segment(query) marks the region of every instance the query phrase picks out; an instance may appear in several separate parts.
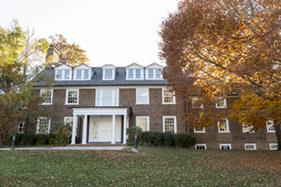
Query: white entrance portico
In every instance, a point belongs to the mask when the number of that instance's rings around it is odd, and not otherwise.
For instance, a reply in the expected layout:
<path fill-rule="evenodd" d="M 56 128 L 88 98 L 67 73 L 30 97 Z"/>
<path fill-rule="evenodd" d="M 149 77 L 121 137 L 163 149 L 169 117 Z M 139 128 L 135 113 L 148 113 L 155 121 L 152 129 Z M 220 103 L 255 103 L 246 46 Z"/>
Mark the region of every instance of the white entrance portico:
<path fill-rule="evenodd" d="M 129 108 L 123 108 L 115 107 L 117 108 L 107 107 L 91 107 L 87 108 L 73 108 L 73 118 L 72 135 L 71 144 L 76 144 L 78 135 L 77 130 L 81 131 L 81 144 L 95 143 L 102 142 L 109 143 L 113 144 L 118 143 L 126 144 L 126 131 L 128 127 L 129 115 Z M 78 118 L 82 119 L 78 128 Z"/>

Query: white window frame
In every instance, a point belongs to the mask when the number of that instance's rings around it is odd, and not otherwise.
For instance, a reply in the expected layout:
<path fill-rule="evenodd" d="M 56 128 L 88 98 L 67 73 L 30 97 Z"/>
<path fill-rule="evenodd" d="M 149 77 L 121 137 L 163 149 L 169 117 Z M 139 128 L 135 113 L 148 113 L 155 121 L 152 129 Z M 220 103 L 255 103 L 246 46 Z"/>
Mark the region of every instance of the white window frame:
<path fill-rule="evenodd" d="M 257 149 L 257 147 L 255 143 L 245 143 L 244 145 L 244 149 L 248 151 L 258 150 Z M 246 147 L 250 145 L 251 145 L 253 146 L 253 150 L 252 148 L 248 148 Z"/>
<path fill-rule="evenodd" d="M 194 128 L 194 133 L 206 133 L 206 128 L 204 127 L 202 127 L 202 130 L 197 130 L 197 128 Z"/>
<path fill-rule="evenodd" d="M 143 80 L 144 78 L 144 68 L 142 67 L 128 67 L 126 70 L 126 79 L 129 80 Z M 136 69 L 140 69 L 140 78 L 136 78 Z M 133 78 L 129 78 L 129 69 L 132 69 L 133 71 Z"/>
<path fill-rule="evenodd" d="M 41 104 L 42 105 L 52 105 L 53 103 L 53 89 L 40 89 L 40 97 L 42 97 L 45 92 L 50 91 L 51 91 L 51 102 L 49 103 L 43 101 Z"/>
<path fill-rule="evenodd" d="M 96 88 L 95 99 L 95 106 L 119 106 L 119 88 Z M 103 99 L 102 101 L 103 95 L 104 90 L 110 90 L 112 94 L 112 101 L 111 105 L 103 105 Z M 101 98 L 98 98 L 99 97 Z"/>
<path fill-rule="evenodd" d="M 207 145 L 205 144 L 195 144 L 194 149 L 197 150 L 206 150 L 207 149 Z M 205 148 L 203 149 L 198 149 L 199 146 L 203 146 Z"/>
<path fill-rule="evenodd" d="M 275 133 L 275 129 L 273 120 L 268 120 L 266 123 L 267 134 L 268 133 Z M 271 130 L 270 127 L 273 126 L 274 130 Z M 272 124 L 269 124 L 270 123 Z"/>
<path fill-rule="evenodd" d="M 78 89 L 66 89 L 65 100 L 65 105 L 79 105 L 79 94 L 80 90 Z M 77 93 L 77 103 L 68 103 L 68 95 L 69 91 L 76 91 Z"/>
<path fill-rule="evenodd" d="M 162 80 L 163 78 L 162 72 L 162 68 L 158 67 L 160 68 L 154 68 L 156 67 L 152 68 L 146 68 L 146 80 Z M 157 70 L 160 70 L 160 77 L 158 78 L 157 79 L 156 74 Z M 152 72 L 152 78 L 149 77 L 149 70 L 152 70 L 153 74 Z"/>
<path fill-rule="evenodd" d="M 72 68 L 64 64 L 61 65 L 55 68 L 55 76 L 54 74 L 55 78 L 54 76 L 55 81 L 61 81 L 72 80 Z M 57 78 L 57 74 L 59 70 L 62 71 L 62 78 L 60 79 Z M 66 70 L 69 70 L 69 77 L 67 80 L 65 77 Z"/>
<path fill-rule="evenodd" d="M 68 119 L 72 119 L 72 123 L 74 123 L 74 117 L 72 116 L 65 116 L 64 119 L 64 125 L 66 125 Z"/>
<path fill-rule="evenodd" d="M 38 117 L 37 121 L 36 130 L 36 134 L 39 134 L 38 130 L 39 132 L 39 127 L 40 123 L 39 125 L 40 119 L 41 118 L 49 119 L 48 120 L 48 130 L 47 134 L 51 134 L 50 133 L 51 119 L 49 117 L 44 117 L 42 116 Z"/>
<path fill-rule="evenodd" d="M 115 80 L 115 69 L 113 68 L 103 68 L 103 80 Z M 111 71 L 111 76 L 112 74 L 111 78 L 107 78 L 105 73 L 108 69 L 109 70 Z"/>
<path fill-rule="evenodd" d="M 164 134 L 165 132 L 165 119 L 168 118 L 173 118 L 174 120 L 174 134 L 178 133 L 177 132 L 177 117 L 175 116 L 163 116 L 163 120 L 162 118 L 163 122 L 162 121 L 163 130 Z"/>
<path fill-rule="evenodd" d="M 229 146 L 230 149 L 228 150 L 232 150 L 232 145 L 230 144 L 219 144 L 219 149 L 222 150 L 222 147 L 225 146 Z"/>
<path fill-rule="evenodd" d="M 201 105 L 197 107 L 195 104 L 197 104 L 194 102 L 200 102 L 201 98 L 200 100 L 200 97 L 195 96 L 193 97 L 192 98 L 192 108 L 195 109 L 203 109 L 204 107 L 203 103 L 199 104 Z"/>
<path fill-rule="evenodd" d="M 227 108 L 227 102 L 226 98 L 225 98 L 222 96 L 218 97 L 216 99 L 216 104 L 215 105 L 217 109 L 220 109 Z M 224 105 L 223 106 L 219 106 L 218 103 L 218 99 L 224 99 Z"/>
<path fill-rule="evenodd" d="M 224 118 L 226 122 L 226 131 L 221 131 L 219 125 L 220 127 L 220 120 L 218 121 L 217 122 L 218 133 L 230 133 L 229 120 L 226 118 Z"/>
<path fill-rule="evenodd" d="M 168 90 L 170 89 L 167 88 L 162 88 L 162 103 L 163 105 L 176 104 L 176 98 L 175 93 L 173 90 L 172 92 Z M 165 91 L 171 92 L 173 95 L 173 101 L 171 102 L 165 102 Z"/>
<path fill-rule="evenodd" d="M 269 143 L 269 150 L 278 150 L 278 146 L 277 148 L 278 144 L 276 143 Z M 272 147 L 275 146 L 276 146 L 276 148 Z"/>
<path fill-rule="evenodd" d="M 149 88 L 141 87 L 140 88 L 136 88 L 135 92 L 136 94 L 136 105 L 149 105 L 150 104 L 149 100 L 150 102 L 150 95 Z M 143 102 L 140 102 L 139 98 L 138 100 L 139 96 L 138 95 L 140 91 L 143 91 L 144 89 L 147 94 L 147 97 L 146 101 L 142 103 Z"/>
<path fill-rule="evenodd" d="M 91 78 L 91 69 L 89 68 L 75 68 L 74 71 L 74 80 L 81 81 L 86 80 L 90 80 Z M 77 70 L 81 70 L 81 79 L 78 79 L 77 76 Z M 87 78 L 83 77 L 85 76 L 85 72 L 87 69 L 88 73 L 88 77 Z"/>
<path fill-rule="evenodd" d="M 18 125 L 17 133 L 21 134 L 24 133 L 25 126 L 25 122 L 19 122 Z M 21 127 L 22 131 L 20 131 L 20 130 L 20 124 L 24 124 L 23 125 L 22 129 Z"/>
<path fill-rule="evenodd" d="M 250 134 L 255 133 L 255 130 L 249 130 L 250 128 L 253 129 L 253 126 L 251 125 L 252 126 L 242 125 L 242 133 L 249 133 Z M 247 130 L 246 131 L 246 129 L 247 129 Z"/>
<path fill-rule="evenodd" d="M 147 125 L 146 129 L 148 129 L 145 131 L 150 131 L 150 117 L 148 116 L 136 116 L 136 127 L 137 125 L 137 120 L 140 119 L 145 118 L 147 121 Z"/>

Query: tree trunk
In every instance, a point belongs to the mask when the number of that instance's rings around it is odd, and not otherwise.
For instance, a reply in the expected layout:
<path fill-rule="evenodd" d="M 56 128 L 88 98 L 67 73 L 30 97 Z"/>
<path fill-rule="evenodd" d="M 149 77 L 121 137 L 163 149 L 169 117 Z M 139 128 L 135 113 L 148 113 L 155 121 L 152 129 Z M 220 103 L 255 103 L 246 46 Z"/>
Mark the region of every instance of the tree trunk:
<path fill-rule="evenodd" d="M 274 125 L 277 139 L 277 144 L 278 150 L 281 150 L 281 123 L 279 122 L 278 122 Z"/>
<path fill-rule="evenodd" d="M 190 130 L 189 125 L 187 122 L 187 115 L 186 115 L 188 111 L 188 99 L 186 95 L 183 95 L 184 109 L 184 114 L 185 118 L 184 116 L 185 126 L 186 134 L 190 135 L 188 134 L 190 134 Z"/>

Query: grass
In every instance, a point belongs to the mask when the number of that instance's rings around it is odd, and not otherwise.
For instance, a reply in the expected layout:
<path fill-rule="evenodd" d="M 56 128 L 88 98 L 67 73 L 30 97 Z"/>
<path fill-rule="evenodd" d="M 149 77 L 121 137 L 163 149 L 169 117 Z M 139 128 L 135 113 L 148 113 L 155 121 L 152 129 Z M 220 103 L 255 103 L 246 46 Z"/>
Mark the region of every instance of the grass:
<path fill-rule="evenodd" d="M 257 151 L 252 152 L 238 151 L 199 151 L 182 149 L 164 148 L 146 148 L 142 147 L 140 155 L 124 151 L 117 152 L 101 151 L 0 151 L 0 186 L 281 186 L 281 152 Z"/>

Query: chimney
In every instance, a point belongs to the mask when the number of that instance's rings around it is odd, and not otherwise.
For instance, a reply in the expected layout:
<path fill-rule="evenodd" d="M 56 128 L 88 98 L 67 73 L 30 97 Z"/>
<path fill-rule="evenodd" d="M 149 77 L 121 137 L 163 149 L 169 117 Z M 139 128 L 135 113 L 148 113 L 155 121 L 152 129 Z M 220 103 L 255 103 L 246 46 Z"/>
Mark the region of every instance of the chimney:
<path fill-rule="evenodd" d="M 46 57 L 46 61 L 45 63 L 46 65 L 51 64 L 58 63 L 59 61 L 59 52 L 58 50 L 54 44 L 50 44 L 48 49 Z"/>

